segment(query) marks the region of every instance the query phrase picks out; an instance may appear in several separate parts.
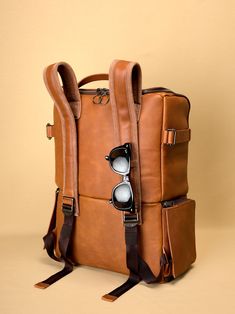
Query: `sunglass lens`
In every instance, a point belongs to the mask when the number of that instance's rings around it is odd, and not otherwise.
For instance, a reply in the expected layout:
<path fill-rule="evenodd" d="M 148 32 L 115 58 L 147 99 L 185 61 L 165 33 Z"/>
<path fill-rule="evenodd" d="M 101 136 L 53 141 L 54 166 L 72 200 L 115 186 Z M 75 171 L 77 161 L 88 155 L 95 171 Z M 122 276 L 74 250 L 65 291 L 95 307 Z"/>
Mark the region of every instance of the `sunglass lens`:
<path fill-rule="evenodd" d="M 115 199 L 119 202 L 125 202 L 125 203 L 129 201 L 131 197 L 131 192 L 129 186 L 127 184 L 123 184 L 119 186 L 115 189 L 114 193 Z"/>
<path fill-rule="evenodd" d="M 121 174 L 126 174 L 129 172 L 130 164 L 130 155 L 127 147 L 119 147 L 114 149 L 113 149 L 110 154 L 109 159 L 111 166 L 113 169 L 115 171 Z"/>
<path fill-rule="evenodd" d="M 129 162 L 126 157 L 120 156 L 118 157 L 117 157 L 113 160 L 112 165 L 113 169 L 118 172 L 123 173 L 124 173 L 128 172 L 129 166 Z"/>
<path fill-rule="evenodd" d="M 115 207 L 120 210 L 131 210 L 133 203 L 133 196 L 131 188 L 129 184 L 125 183 L 119 185 L 114 189 L 113 194 L 112 202 Z"/>

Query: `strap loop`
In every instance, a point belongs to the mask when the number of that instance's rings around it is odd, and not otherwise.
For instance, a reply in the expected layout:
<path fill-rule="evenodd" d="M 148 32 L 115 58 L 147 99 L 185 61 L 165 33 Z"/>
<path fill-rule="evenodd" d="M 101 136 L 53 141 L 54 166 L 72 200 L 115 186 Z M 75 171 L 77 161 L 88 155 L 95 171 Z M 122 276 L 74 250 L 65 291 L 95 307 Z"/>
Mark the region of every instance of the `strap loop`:
<path fill-rule="evenodd" d="M 182 143 L 190 141 L 191 137 L 191 129 L 168 129 L 163 131 L 163 144 L 169 145 L 171 146 L 180 143 Z"/>
<path fill-rule="evenodd" d="M 46 134 L 48 139 L 51 140 L 54 136 L 54 125 L 52 125 L 49 123 L 47 123 L 46 128 Z"/>

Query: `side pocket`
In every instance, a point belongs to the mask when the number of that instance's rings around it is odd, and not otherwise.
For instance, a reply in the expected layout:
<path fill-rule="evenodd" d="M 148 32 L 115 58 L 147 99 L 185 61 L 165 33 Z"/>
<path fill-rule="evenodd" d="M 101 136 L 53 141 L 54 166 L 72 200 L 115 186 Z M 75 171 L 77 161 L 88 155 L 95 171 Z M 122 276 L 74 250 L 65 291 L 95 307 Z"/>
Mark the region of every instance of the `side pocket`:
<path fill-rule="evenodd" d="M 171 275 L 175 278 L 185 272 L 196 259 L 195 226 L 195 201 L 190 199 L 184 198 L 179 199 L 170 201 L 163 202 L 162 214 L 163 224 L 163 251 L 167 259 L 171 265 L 171 274 L 167 274 L 168 276 Z"/>

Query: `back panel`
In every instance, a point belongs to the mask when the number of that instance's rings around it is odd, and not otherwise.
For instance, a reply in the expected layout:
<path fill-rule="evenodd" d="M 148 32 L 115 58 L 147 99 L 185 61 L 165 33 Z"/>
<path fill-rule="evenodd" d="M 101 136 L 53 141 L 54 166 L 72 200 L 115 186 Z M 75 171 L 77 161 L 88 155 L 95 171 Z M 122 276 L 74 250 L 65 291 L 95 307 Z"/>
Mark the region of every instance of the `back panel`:
<path fill-rule="evenodd" d="M 113 187 L 122 179 L 111 170 L 105 157 L 114 146 L 114 133 L 112 119 L 111 107 L 109 103 L 105 105 L 92 103 L 93 95 L 81 94 L 82 106 L 81 117 L 77 123 L 79 142 L 78 152 L 79 164 L 79 192 L 80 214 L 76 219 L 72 239 L 72 258 L 81 264 L 102 268 L 126 274 L 130 271 L 126 268 L 124 230 L 121 212 L 113 208 L 108 202 Z M 162 253 L 162 239 L 161 200 L 173 198 L 186 194 L 188 189 L 187 182 L 187 155 L 188 143 L 183 143 L 172 146 L 162 144 L 162 135 L 164 130 L 168 128 L 184 129 L 188 127 L 189 104 L 186 98 L 167 93 L 148 93 L 143 96 L 141 113 L 139 123 L 139 136 L 142 196 L 143 207 L 142 212 L 144 222 L 141 226 L 140 250 L 143 257 L 157 277 L 160 270 L 160 257 Z M 56 183 L 62 189 L 62 174 L 63 166 L 61 158 L 62 150 L 61 126 L 58 112 L 54 108 L 56 172 Z M 59 193 L 57 209 L 57 223 L 54 231 L 57 241 L 56 251 L 59 256 L 58 239 L 63 222 L 63 217 L 61 209 L 61 193 Z"/>
<path fill-rule="evenodd" d="M 187 172 L 188 146 L 188 142 L 178 144 L 171 146 L 162 144 L 163 131 L 169 128 L 182 129 L 188 129 L 188 118 L 190 105 L 186 97 L 163 92 L 155 93 L 143 94 L 141 113 L 139 123 L 139 139 L 142 193 L 142 201 L 145 203 L 152 203 L 177 197 L 182 195 L 186 195 L 188 191 Z M 114 146 L 114 134 L 111 109 L 110 103 L 106 104 L 94 104 L 92 100 L 95 95 L 81 94 L 82 105 L 81 116 L 77 124 L 79 141 L 78 155 L 79 173 L 78 182 L 80 195 L 100 199 L 110 199 L 112 188 L 120 181 L 120 177 L 111 171 L 105 157 Z M 60 153 L 62 148 L 61 137 L 61 130 L 59 116 L 55 108 L 54 112 L 55 134 L 56 168 L 56 182 L 59 187 L 62 187 L 62 173 L 63 167 Z"/>

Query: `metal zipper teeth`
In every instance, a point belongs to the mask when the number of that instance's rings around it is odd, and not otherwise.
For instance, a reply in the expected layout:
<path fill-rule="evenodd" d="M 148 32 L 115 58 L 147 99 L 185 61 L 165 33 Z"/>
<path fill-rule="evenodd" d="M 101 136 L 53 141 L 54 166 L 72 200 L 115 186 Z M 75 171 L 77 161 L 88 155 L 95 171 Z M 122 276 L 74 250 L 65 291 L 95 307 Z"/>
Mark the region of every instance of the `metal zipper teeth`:
<path fill-rule="evenodd" d="M 179 94 L 178 94 L 169 89 L 162 87 L 152 87 L 154 88 L 143 89 L 142 92 L 143 96 L 145 94 L 153 93 L 162 92 L 172 93 L 176 95 L 181 95 Z M 97 93 L 97 89 L 79 89 L 79 91 L 81 94 L 96 95 Z M 105 88 L 106 91 L 109 91 L 109 89 Z M 100 90 L 102 89 L 101 87 Z"/>
<path fill-rule="evenodd" d="M 154 88 L 143 89 L 142 91 L 142 95 L 153 93 L 162 93 L 160 92 L 170 93 L 176 96 L 178 96 L 186 98 L 190 104 L 188 97 L 184 95 L 179 93 L 177 93 L 169 89 L 162 87 L 152 87 Z M 80 88 L 79 90 L 80 94 L 95 95 L 97 95 L 97 89 L 82 89 Z M 109 89 L 105 88 L 104 89 L 109 92 Z"/>

